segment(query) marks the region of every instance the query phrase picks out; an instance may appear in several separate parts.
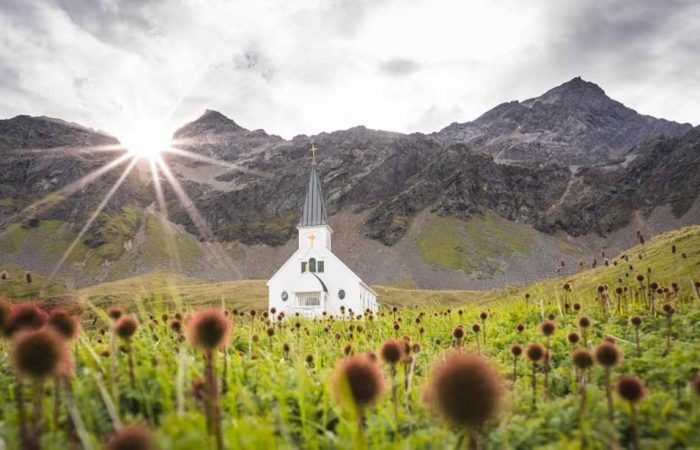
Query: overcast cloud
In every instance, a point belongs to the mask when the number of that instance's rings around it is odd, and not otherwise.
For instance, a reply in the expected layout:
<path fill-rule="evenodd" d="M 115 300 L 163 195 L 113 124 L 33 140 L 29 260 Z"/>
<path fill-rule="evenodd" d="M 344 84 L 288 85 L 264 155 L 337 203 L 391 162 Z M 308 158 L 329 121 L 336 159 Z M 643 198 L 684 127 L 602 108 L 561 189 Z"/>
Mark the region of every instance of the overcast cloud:
<path fill-rule="evenodd" d="M 405 132 L 437 130 L 455 121 L 468 122 L 502 101 L 531 98 L 578 75 L 601 86 L 609 95 L 642 113 L 693 124 L 700 122 L 700 2 L 688 1 L 608 1 L 436 0 L 236 1 L 210 0 L 2 0 L 0 7 L 0 119 L 22 114 L 54 116 L 102 129 L 118 136 L 143 122 L 168 132 L 210 109 L 217 109 L 248 129 L 262 128 L 285 137 L 329 131 L 358 125 Z"/>

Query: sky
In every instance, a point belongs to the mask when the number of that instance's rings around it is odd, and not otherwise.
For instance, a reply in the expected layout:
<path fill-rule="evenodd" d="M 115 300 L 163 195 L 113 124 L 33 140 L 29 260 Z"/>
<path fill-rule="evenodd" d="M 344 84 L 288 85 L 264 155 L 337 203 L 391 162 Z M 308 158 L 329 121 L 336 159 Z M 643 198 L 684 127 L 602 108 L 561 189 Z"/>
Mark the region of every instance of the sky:
<path fill-rule="evenodd" d="M 0 5 L 0 119 L 22 114 L 55 116 L 121 136 L 142 128 L 166 135 L 210 109 L 218 110 L 249 130 L 261 128 L 286 138 L 359 126 L 402 132 L 432 132 L 455 122 L 468 122 L 501 102 L 532 98 L 578 75 L 601 86 L 609 96 L 642 113 L 697 125 L 700 115 L 700 2 L 667 0 L 619 0 L 597 1 L 563 0 L 287 0 L 283 1 L 163 0 L 1 0 Z"/>

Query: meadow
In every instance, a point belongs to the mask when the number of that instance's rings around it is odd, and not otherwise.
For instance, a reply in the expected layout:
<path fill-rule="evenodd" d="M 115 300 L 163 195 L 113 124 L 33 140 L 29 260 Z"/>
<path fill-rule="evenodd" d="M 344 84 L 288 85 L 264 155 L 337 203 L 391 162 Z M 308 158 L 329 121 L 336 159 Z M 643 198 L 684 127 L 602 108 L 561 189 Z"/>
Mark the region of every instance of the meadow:
<path fill-rule="evenodd" d="M 60 311 L 61 304 L 31 303 L 26 297 L 1 303 L 0 320 L 4 330 L 0 345 L 0 448 L 87 449 L 346 448 L 471 448 L 492 449 L 700 448 L 700 291 L 700 227 L 694 226 L 661 235 L 618 255 L 602 255 L 596 268 L 525 287 L 488 291 L 414 291 L 379 286 L 382 307 L 377 315 L 348 311 L 342 316 L 310 320 L 265 310 L 256 282 L 241 284 L 170 283 L 170 287 L 117 284 L 82 290 L 80 317 Z"/>

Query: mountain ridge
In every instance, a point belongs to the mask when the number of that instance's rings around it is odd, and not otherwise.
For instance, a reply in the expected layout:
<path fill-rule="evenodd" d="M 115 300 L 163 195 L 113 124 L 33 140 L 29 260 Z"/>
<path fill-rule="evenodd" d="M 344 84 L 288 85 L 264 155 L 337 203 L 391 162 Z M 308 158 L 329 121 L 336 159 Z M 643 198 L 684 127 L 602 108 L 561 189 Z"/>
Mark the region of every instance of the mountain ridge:
<path fill-rule="evenodd" d="M 344 232 L 349 243 L 344 258 L 361 266 L 382 255 L 386 276 L 409 279 L 418 285 L 436 287 L 432 282 L 451 287 L 498 286 L 490 283 L 522 283 L 551 272 L 551 267 L 525 271 L 528 255 L 517 236 L 512 248 L 495 245 L 513 230 L 535 240 L 537 252 L 577 265 L 576 259 L 591 260 L 599 249 L 627 244 L 630 239 L 619 234 L 635 226 L 652 233 L 700 220 L 697 177 L 700 143 L 700 128 L 641 115 L 610 98 L 595 84 L 576 78 L 531 99 L 500 104 L 468 123 L 452 124 L 437 132 L 407 134 L 370 129 L 362 126 L 287 140 L 261 130 L 250 131 L 213 109 L 175 131 L 173 146 L 189 152 L 224 161 L 221 165 L 168 154 L 163 156 L 218 240 L 249 276 L 267 276 L 274 262 L 293 242 L 309 168 L 308 147 L 314 143 L 331 222 L 338 226 L 338 217 L 349 224 Z M 6 121 L 0 121 L 0 140 L 12 156 L 0 162 L 0 258 L 40 267 L 51 265 L 37 260 L 56 261 L 55 251 L 36 249 L 37 257 L 21 256 L 7 237 L 44 233 L 45 224 L 58 227 L 67 238 L 74 235 L 120 172 L 115 171 L 89 188 L 81 189 L 56 206 L 23 218 L 19 225 L 8 221 L 33 203 L 110 161 L 114 154 L 75 151 L 66 156 L 11 151 L 40 147 L 115 145 L 103 135 L 38 118 L 38 130 L 48 126 L 51 132 L 28 132 L 26 117 L 18 130 L 2 133 Z M 154 269 L 141 247 L 153 237 L 154 197 L 151 177 L 134 173 L 108 204 L 104 215 L 81 240 L 79 255 L 64 272 L 73 273 L 89 266 L 86 282 Z M 194 223 L 168 183 L 163 179 L 168 216 L 164 219 L 175 232 L 190 263 L 185 273 L 225 279 L 232 275 L 203 256 L 208 251 Z M 416 243 L 436 238 L 431 228 L 444 226 L 453 240 L 438 243 L 459 258 L 471 259 L 459 269 L 435 266 Z M 475 227 L 494 224 L 497 220 L 496 234 L 484 239 L 500 250 L 471 253 L 464 249 L 479 245 Z M 644 132 L 654 134 L 642 143 L 634 131 L 649 120 Z M 527 278 L 507 278 L 508 267 L 519 267 Z M 576 248 L 569 255 L 561 249 Z M 489 260 L 480 265 L 474 258 Z M 364 255 L 352 253 L 362 247 Z"/>

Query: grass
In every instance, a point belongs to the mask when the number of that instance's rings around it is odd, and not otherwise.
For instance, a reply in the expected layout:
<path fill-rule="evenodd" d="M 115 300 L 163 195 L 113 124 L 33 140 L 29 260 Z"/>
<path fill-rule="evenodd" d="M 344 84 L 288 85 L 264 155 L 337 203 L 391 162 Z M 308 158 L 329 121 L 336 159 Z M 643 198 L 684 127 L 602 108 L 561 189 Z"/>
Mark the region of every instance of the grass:
<path fill-rule="evenodd" d="M 466 221 L 451 217 L 442 217 L 434 215 L 428 218 L 417 240 L 418 245 L 424 260 L 439 267 L 471 273 L 477 271 L 492 273 L 502 270 L 497 258 L 501 256 L 516 254 L 526 256 L 530 253 L 530 241 L 533 231 L 527 226 L 506 220 L 491 210 L 484 214 L 474 216 Z"/>
<path fill-rule="evenodd" d="M 628 264 L 619 254 L 609 260 L 609 267 L 602 262 L 596 269 L 586 269 L 573 275 L 555 278 L 526 286 L 479 291 L 461 290 L 426 290 L 412 289 L 402 279 L 391 285 L 372 287 L 378 292 L 380 303 L 389 306 L 405 306 L 426 305 L 441 306 L 471 303 L 483 305 L 521 301 L 526 293 L 563 298 L 562 284 L 569 282 L 575 290 L 591 290 L 604 283 L 614 285 L 620 277 L 627 283 L 639 273 L 647 274 L 648 267 L 652 267 L 651 278 L 674 279 L 686 289 L 695 280 L 700 279 L 700 226 L 696 225 L 665 233 L 648 240 L 645 244 L 636 246 L 623 253 L 631 259 Z M 176 295 L 198 305 L 220 305 L 222 298 L 232 307 L 265 309 L 267 305 L 267 290 L 264 280 L 249 280 L 212 283 L 163 271 L 156 271 L 148 274 L 80 289 L 73 294 L 82 300 L 90 300 L 101 305 L 114 304 L 134 305 L 134 299 L 172 296 Z M 0 294 L 10 295 L 0 282 Z M 51 292 L 55 295 L 60 289 L 55 282 Z M 675 244 L 677 249 L 676 254 L 672 254 L 669 249 Z M 629 264 L 633 265 L 633 270 L 629 270 Z"/>
<path fill-rule="evenodd" d="M 188 315 L 204 306 L 225 307 L 234 323 L 231 344 L 216 357 L 223 418 L 223 436 L 227 448 L 336 449 L 364 448 L 357 438 L 352 414 L 333 402 L 328 378 L 348 343 L 357 353 L 377 349 L 384 340 L 405 335 L 421 345 L 409 389 L 403 381 L 407 365 L 399 364 L 399 409 L 395 418 L 391 396 L 386 394 L 367 412 L 364 438 L 367 449 L 458 448 L 461 433 L 441 422 L 437 414 L 421 400 L 434 363 L 454 347 L 450 331 L 460 323 L 468 330 L 463 343 L 471 352 L 478 349 L 470 324 L 480 323 L 479 312 L 489 310 L 484 336 L 479 334 L 479 350 L 499 372 L 508 390 L 507 404 L 498 421 L 489 424 L 478 431 L 478 446 L 483 449 L 525 448 L 578 449 L 585 439 L 587 448 L 630 448 L 630 408 L 615 396 L 613 422 L 608 421 L 603 369 L 596 365 L 587 374 L 586 414 L 581 416 L 576 372 L 572 366 L 566 333 L 578 330 L 576 312 L 561 309 L 561 283 L 568 281 L 575 287 L 568 300 L 578 302 L 592 323 L 582 347 L 593 348 L 606 336 L 613 336 L 625 358 L 613 371 L 613 382 L 622 374 L 636 375 L 645 382 L 649 395 L 635 407 L 641 448 L 700 448 L 700 402 L 686 388 L 700 361 L 700 299 L 689 283 L 700 275 L 700 226 L 669 232 L 625 253 L 636 259 L 634 270 L 617 263 L 522 288 L 485 291 L 422 291 L 379 287 L 384 309 L 372 319 L 310 321 L 290 316 L 274 325 L 274 336 L 267 337 L 268 324 L 260 313 L 254 316 L 248 312 L 267 301 L 263 282 L 208 283 L 164 271 L 83 289 L 77 292 L 88 307 L 83 316 L 84 327 L 76 355 L 72 380 L 76 413 L 84 424 L 85 438 L 98 449 L 119 422 L 141 421 L 151 425 L 163 449 L 214 448 L 205 428 L 201 402 L 187 393 L 192 380 L 203 375 L 203 357 L 167 325 L 174 313 Z M 546 342 L 537 325 L 550 313 L 557 327 L 550 346 L 549 400 L 543 399 L 543 368 L 535 369 L 538 391 L 534 397 L 531 390 L 531 366 L 521 358 L 512 380 L 513 362 L 509 349 L 514 343 Z M 119 349 L 107 358 L 99 355 L 110 348 L 110 323 L 103 310 L 114 303 L 127 307 L 142 324 L 130 344 L 136 383 L 130 386 L 126 353 Z M 0 359 L 0 434 L 7 448 L 18 448 L 18 418 L 14 395 L 15 378 L 4 351 Z M 673 281 L 681 282 L 681 293 L 662 298 L 675 306 L 670 344 L 667 348 L 668 318 L 645 307 L 633 276 L 650 268 L 652 279 L 668 287 Z M 61 404 L 56 422 L 49 407 L 45 407 L 44 450 L 69 449 L 70 433 L 66 433 L 67 411 Z M 601 283 L 629 288 L 620 312 L 601 312 L 595 291 Z M 632 313 L 642 316 L 640 357 L 635 353 L 634 332 L 628 321 Z M 48 383 L 42 401 L 49 405 L 53 388 Z M 387 383 L 390 369 L 381 366 Z M 526 291 L 532 295 L 528 303 L 522 298 Z M 390 305 L 399 305 L 397 312 L 391 312 Z M 114 363 L 115 384 L 110 383 Z M 304 362 L 310 354 L 314 364 Z"/>

